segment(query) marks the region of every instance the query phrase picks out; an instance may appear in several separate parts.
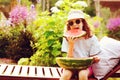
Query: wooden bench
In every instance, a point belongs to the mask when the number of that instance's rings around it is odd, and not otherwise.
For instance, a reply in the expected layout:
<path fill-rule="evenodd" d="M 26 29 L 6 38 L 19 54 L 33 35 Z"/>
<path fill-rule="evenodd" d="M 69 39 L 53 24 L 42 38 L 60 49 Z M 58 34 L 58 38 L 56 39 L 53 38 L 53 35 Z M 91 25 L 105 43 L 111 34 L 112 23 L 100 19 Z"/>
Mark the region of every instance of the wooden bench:
<path fill-rule="evenodd" d="M 111 77 L 112 78 L 120 78 L 120 60 L 119 62 L 107 75 L 102 79 L 105 80 L 106 80 Z"/>
<path fill-rule="evenodd" d="M 61 75 L 61 68 L 57 67 L 47 67 L 33 66 L 27 66 L 15 65 L 1 64 L 0 65 L 0 79 L 5 80 L 18 80 L 22 79 L 27 80 L 58 80 Z"/>
<path fill-rule="evenodd" d="M 60 77 L 62 73 L 62 68 L 58 67 L 48 67 L 34 66 L 29 66 L 15 65 L 1 64 L 0 65 L 0 79 L 3 80 L 59 80 Z M 117 75 L 116 77 L 120 77 L 120 70 L 119 72 L 120 67 L 120 66 L 118 67 L 117 68 L 115 72 L 117 73 L 113 73 Z M 113 76 L 112 74 L 108 74 L 103 80 L 105 80 L 109 77 L 115 77 L 115 75 Z M 89 80 L 97 80 L 94 78 L 89 78 Z"/>

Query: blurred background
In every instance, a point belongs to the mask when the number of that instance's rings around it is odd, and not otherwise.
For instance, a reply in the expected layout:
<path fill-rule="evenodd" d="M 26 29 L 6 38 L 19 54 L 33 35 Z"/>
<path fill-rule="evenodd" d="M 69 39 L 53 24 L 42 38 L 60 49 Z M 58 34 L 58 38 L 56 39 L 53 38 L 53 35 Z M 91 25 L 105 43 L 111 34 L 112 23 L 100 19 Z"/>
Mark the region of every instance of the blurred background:
<path fill-rule="evenodd" d="M 120 34 L 119 30 L 120 24 L 120 0 L 0 0 L 0 63 L 9 64 L 27 65 L 46 66 L 58 66 L 56 63 L 55 58 L 57 57 L 66 56 L 66 53 L 62 53 L 61 50 L 61 46 L 63 33 L 65 24 L 67 19 L 67 15 L 70 10 L 73 9 L 79 9 L 84 11 L 85 15 L 85 17 L 88 21 L 90 27 L 93 33 L 97 36 L 99 40 L 103 37 L 108 35 L 118 40 L 120 40 Z M 113 31 L 116 27 L 118 31 Z M 108 79 L 111 80 L 119 80 L 117 79 Z"/>

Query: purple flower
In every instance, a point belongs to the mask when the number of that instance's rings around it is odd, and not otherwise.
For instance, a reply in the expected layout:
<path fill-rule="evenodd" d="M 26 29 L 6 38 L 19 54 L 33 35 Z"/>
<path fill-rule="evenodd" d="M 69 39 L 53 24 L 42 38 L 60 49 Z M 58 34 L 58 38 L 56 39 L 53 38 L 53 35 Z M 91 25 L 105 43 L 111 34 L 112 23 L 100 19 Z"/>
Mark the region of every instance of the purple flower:
<path fill-rule="evenodd" d="M 28 11 L 26 7 L 20 6 L 16 6 L 10 13 L 11 22 L 15 24 L 18 24 L 23 23 L 26 19 L 28 15 Z"/>
<path fill-rule="evenodd" d="M 109 19 L 109 20 L 106 26 L 110 31 L 115 30 L 119 27 L 120 27 L 120 18 L 113 18 Z"/>
<path fill-rule="evenodd" d="M 26 20 L 27 22 L 27 24 L 29 24 L 36 19 L 37 13 L 35 9 L 35 6 L 33 5 L 31 5 L 30 10 L 28 14 L 28 16 Z"/>
<path fill-rule="evenodd" d="M 95 28 L 98 28 L 100 24 L 100 21 L 95 21 L 93 25 Z"/>
<path fill-rule="evenodd" d="M 35 8 L 35 6 L 33 4 L 30 6 L 31 10 L 34 10 Z"/>
<path fill-rule="evenodd" d="M 32 5 L 30 11 L 28 11 L 27 7 L 21 6 L 16 6 L 10 13 L 10 18 L 12 23 L 16 25 L 17 24 L 18 25 L 22 23 L 25 24 L 29 24 L 36 19 L 36 13 L 34 5 Z"/>

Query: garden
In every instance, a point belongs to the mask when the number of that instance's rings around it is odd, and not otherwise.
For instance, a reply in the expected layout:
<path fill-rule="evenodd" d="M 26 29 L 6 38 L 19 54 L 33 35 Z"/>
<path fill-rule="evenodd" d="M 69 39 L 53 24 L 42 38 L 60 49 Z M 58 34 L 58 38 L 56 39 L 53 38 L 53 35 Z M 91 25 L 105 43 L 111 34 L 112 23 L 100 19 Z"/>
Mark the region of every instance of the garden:
<path fill-rule="evenodd" d="M 42 0 L 15 0 L 18 2 L 14 2 L 14 0 L 13 1 L 15 5 L 11 9 L 9 12 L 9 16 L 6 17 L 1 11 L 0 16 L 0 63 L 14 64 L 21 65 L 43 66 L 51 66 L 55 67 L 58 66 L 56 62 L 56 57 L 61 57 L 66 56 L 66 53 L 61 52 L 61 46 L 65 23 L 66 25 L 67 16 L 68 12 L 72 9 L 79 9 L 85 12 L 85 18 L 87 19 L 91 29 L 94 34 L 100 39 L 104 36 L 106 36 L 106 35 L 111 36 L 112 34 L 112 37 L 118 40 L 120 40 L 119 26 L 120 24 L 120 18 L 115 18 L 120 11 L 117 11 L 113 14 L 111 13 L 109 8 L 101 8 L 101 17 L 96 15 L 95 12 L 94 1 L 91 1 L 89 5 L 87 4 L 87 0 L 82 1 L 74 0 L 55 0 L 51 1 L 51 5 L 49 10 L 47 9 L 43 11 L 43 8 L 41 8 L 42 4 L 40 4 Z M 117 27 L 117 32 L 112 30 L 116 29 L 114 26 L 118 26 Z M 10 0 L 6 0 L 6 3 L 10 3 Z M 108 35 L 109 33 L 112 32 L 111 35 Z M 0 0 L 1 3 L 3 1 L 1 0 Z M 8 4 L 3 4 L 6 5 Z"/>

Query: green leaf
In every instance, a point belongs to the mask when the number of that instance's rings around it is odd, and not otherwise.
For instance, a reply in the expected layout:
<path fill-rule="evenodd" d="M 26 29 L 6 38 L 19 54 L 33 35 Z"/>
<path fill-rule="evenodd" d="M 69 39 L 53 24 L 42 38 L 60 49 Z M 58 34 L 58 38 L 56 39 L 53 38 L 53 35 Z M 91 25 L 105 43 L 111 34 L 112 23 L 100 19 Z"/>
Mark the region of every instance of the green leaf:
<path fill-rule="evenodd" d="M 52 31 L 46 31 L 44 34 L 47 39 L 49 36 L 54 34 L 54 32 Z"/>
<path fill-rule="evenodd" d="M 61 54 L 61 52 L 56 49 L 55 48 L 52 52 L 52 55 L 56 57 L 57 56 Z"/>
<path fill-rule="evenodd" d="M 48 46 L 51 46 L 54 42 L 56 40 L 53 39 L 49 39 L 51 40 L 48 40 L 47 44 L 48 42 Z"/>

